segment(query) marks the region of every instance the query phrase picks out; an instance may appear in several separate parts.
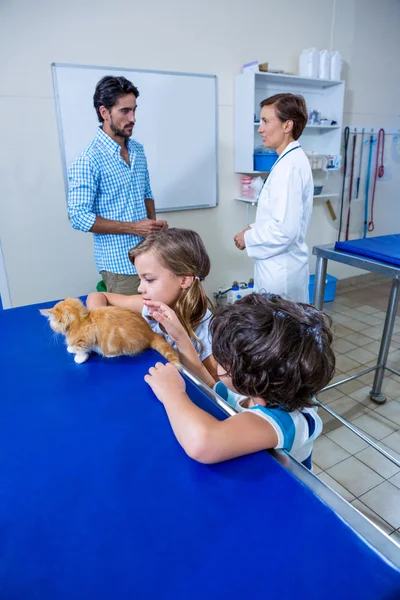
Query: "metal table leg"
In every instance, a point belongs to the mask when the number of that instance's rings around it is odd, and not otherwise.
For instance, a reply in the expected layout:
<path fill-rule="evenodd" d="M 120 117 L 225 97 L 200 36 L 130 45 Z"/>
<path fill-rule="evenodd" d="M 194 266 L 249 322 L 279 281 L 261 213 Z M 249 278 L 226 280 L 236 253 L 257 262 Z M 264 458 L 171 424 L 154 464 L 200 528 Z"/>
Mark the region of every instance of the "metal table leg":
<path fill-rule="evenodd" d="M 381 342 L 378 359 L 378 367 L 376 371 L 372 388 L 370 392 L 370 396 L 372 400 L 379 404 L 386 402 L 386 396 L 381 391 L 385 368 L 389 351 L 394 324 L 398 306 L 399 300 L 400 283 L 398 279 L 394 278 L 392 283 L 392 287 L 390 295 L 386 317 Z"/>
<path fill-rule="evenodd" d="M 316 268 L 314 286 L 314 291 L 313 304 L 317 309 L 322 310 L 323 308 L 323 304 L 325 285 L 326 276 L 327 270 L 327 264 L 328 260 L 324 257 L 318 256 L 316 263 Z"/>

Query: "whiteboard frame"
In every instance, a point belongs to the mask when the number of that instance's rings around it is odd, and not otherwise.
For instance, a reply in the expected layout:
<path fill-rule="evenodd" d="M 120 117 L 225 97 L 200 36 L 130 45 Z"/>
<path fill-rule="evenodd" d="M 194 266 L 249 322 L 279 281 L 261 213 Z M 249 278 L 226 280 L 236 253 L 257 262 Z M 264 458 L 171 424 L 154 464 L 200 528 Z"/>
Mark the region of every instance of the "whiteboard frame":
<path fill-rule="evenodd" d="M 201 205 L 182 206 L 175 208 L 166 208 L 156 209 L 156 213 L 182 211 L 182 210 L 209 209 L 217 208 L 219 202 L 218 169 L 218 96 L 217 75 L 167 71 L 128 68 L 126 67 L 122 68 L 103 66 L 83 65 L 79 65 L 71 63 L 60 63 L 52 62 L 51 66 L 55 104 L 57 119 L 57 125 L 61 155 L 65 190 L 66 192 L 66 201 L 68 201 L 68 177 L 63 130 L 62 127 L 61 108 L 59 100 L 60 99 L 57 78 L 57 69 L 67 67 L 67 68 L 107 70 L 118 72 L 133 72 L 180 76 L 187 76 L 213 79 L 215 87 L 215 146 L 216 168 L 216 201 L 215 206 Z"/>

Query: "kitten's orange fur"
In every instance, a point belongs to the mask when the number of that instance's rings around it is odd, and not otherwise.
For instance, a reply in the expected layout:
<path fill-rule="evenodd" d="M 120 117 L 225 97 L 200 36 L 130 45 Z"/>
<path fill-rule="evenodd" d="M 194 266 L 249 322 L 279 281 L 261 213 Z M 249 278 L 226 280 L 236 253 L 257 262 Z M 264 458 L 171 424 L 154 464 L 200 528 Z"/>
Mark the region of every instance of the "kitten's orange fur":
<path fill-rule="evenodd" d="M 41 314 L 48 317 L 50 326 L 56 332 L 65 334 L 68 352 L 75 354 L 74 360 L 78 363 L 86 362 L 91 351 L 95 351 L 107 357 L 113 357 L 121 355 L 133 355 L 138 354 L 148 348 L 153 348 L 169 361 L 179 367 L 180 363 L 177 354 L 163 336 L 154 332 L 142 316 L 128 309 L 112 306 L 97 308 L 89 312 L 79 299 L 67 298 L 50 309 L 40 309 Z"/>

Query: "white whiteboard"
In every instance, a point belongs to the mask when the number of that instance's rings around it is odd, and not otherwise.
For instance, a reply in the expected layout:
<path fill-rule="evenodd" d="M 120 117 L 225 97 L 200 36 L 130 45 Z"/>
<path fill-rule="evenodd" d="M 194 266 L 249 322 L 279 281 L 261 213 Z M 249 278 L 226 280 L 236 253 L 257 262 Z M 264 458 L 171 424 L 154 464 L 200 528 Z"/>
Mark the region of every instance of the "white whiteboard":
<path fill-rule="evenodd" d="M 65 183 L 68 190 L 67 172 L 70 165 L 95 137 L 98 121 L 93 104 L 93 96 L 97 82 L 105 75 L 124 76 L 139 89 L 138 107 L 136 115 L 137 120 L 133 132 L 133 138 L 142 143 L 147 157 L 151 184 L 157 212 L 212 207 L 217 206 L 217 95 L 216 76 L 74 65 L 53 63 L 52 68 L 55 99 Z"/>

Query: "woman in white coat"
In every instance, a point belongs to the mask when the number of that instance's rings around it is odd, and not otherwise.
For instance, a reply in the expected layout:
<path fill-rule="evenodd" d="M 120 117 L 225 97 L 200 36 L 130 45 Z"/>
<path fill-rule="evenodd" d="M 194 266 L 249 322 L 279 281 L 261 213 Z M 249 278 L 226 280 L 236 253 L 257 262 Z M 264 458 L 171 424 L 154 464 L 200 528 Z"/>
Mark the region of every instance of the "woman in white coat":
<path fill-rule="evenodd" d="M 304 239 L 310 222 L 313 204 L 313 180 L 309 162 L 298 141 L 307 122 L 307 111 L 304 97 L 287 93 L 275 95 L 261 102 L 260 126 L 258 132 L 261 133 L 264 146 L 275 149 L 279 157 L 275 163 L 259 194 L 256 221 L 234 237 L 235 244 L 241 250 L 246 249 L 248 254 L 255 262 L 255 287 L 257 291 L 264 291 L 278 294 L 298 302 L 309 302 L 308 295 L 309 272 L 308 261 L 308 249 Z"/>

